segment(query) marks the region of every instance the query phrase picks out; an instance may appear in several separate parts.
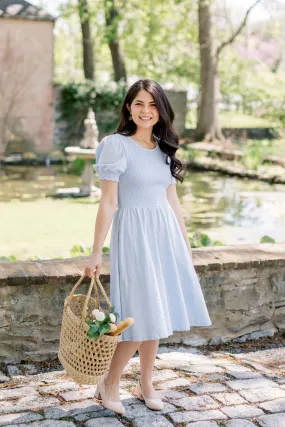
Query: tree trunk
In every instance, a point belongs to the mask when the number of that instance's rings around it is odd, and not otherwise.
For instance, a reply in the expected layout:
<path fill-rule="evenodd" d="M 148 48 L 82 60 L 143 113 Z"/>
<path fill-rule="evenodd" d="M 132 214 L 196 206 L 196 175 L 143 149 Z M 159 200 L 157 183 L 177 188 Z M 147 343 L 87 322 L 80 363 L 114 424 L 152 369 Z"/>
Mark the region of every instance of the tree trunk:
<path fill-rule="evenodd" d="M 199 0 L 199 33 L 200 55 L 200 91 L 198 113 L 198 121 L 195 133 L 195 140 L 205 140 L 224 139 L 219 123 L 219 108 L 220 88 L 218 70 L 218 60 L 216 42 L 214 33 L 213 18 L 212 10 L 214 1 L 204 0 Z"/>
<path fill-rule="evenodd" d="M 82 35 L 83 53 L 83 62 L 84 74 L 86 79 L 94 80 L 94 60 L 93 47 L 93 43 L 90 26 L 89 13 L 88 5 L 87 0 L 78 0 L 78 8 L 81 26 Z"/>
<path fill-rule="evenodd" d="M 118 10 L 116 9 L 114 0 L 105 0 L 105 14 L 107 31 L 107 35 L 108 43 L 111 53 L 113 67 L 114 73 L 114 79 L 117 83 L 121 79 L 127 82 L 127 77 L 125 65 L 124 58 L 118 34 L 118 20 L 117 18 L 119 14 Z"/>

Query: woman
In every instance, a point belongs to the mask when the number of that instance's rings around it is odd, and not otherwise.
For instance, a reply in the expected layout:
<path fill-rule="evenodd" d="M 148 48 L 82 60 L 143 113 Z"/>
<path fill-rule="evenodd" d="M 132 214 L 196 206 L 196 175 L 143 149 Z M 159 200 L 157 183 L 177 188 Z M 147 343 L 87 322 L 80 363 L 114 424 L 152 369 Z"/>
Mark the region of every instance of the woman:
<path fill-rule="evenodd" d="M 140 380 L 137 386 L 137 395 L 151 409 L 161 410 L 164 405 L 152 386 L 152 373 L 160 339 L 172 335 L 174 331 L 187 331 L 192 326 L 210 326 L 211 322 L 200 285 L 193 266 L 191 248 L 176 191 L 176 180 L 183 182 L 183 177 L 180 173 L 183 169 L 183 164 L 174 156 L 178 148 L 178 137 L 173 129 L 174 113 L 163 89 L 157 82 L 147 79 L 139 80 L 130 87 L 123 103 L 118 127 L 115 133 L 102 139 L 96 150 L 96 162 L 94 168 L 99 177 L 102 194 L 96 220 L 93 251 L 84 272 L 90 278 L 94 273 L 99 277 L 102 264 L 102 249 L 106 235 L 113 219 L 110 249 L 110 301 L 120 316 L 120 320 L 132 316 L 136 322 L 120 336 L 108 373 L 104 375 L 97 387 L 95 396 L 102 399 L 105 407 L 122 414 L 126 411 L 120 401 L 119 384 L 124 367 L 138 349 L 140 359 Z"/>

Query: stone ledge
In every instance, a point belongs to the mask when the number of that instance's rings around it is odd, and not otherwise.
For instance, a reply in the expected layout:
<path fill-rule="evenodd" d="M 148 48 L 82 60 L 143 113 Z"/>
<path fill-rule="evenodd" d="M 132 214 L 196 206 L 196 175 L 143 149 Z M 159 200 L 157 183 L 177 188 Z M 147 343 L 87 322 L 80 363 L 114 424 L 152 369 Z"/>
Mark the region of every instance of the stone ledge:
<path fill-rule="evenodd" d="M 209 327 L 193 326 L 187 331 L 174 331 L 173 335 L 161 340 L 166 343 L 182 343 L 193 346 L 224 343 L 232 340 L 245 341 L 252 338 L 272 336 L 277 332 L 285 331 L 285 244 L 261 244 L 259 245 L 247 245 L 201 248 L 193 250 L 194 267 L 198 274 L 201 286 L 212 323 Z M 37 361 L 57 358 L 63 306 L 65 298 L 81 275 L 87 263 L 87 256 L 78 258 L 19 262 L 14 263 L 6 262 L 0 263 L 0 361 Z M 109 255 L 104 254 L 100 278 L 107 294 L 110 295 Z M 90 279 L 86 277 L 82 289 L 86 292 Z M 101 306 L 105 308 L 104 298 L 100 295 Z"/>
<path fill-rule="evenodd" d="M 246 269 L 258 267 L 280 267 L 285 266 L 285 244 L 273 244 L 269 244 L 225 246 L 218 246 L 198 248 L 193 249 L 193 260 L 194 266 L 197 272 Z M 59 284 L 66 284 L 80 278 L 87 263 L 87 257 L 79 257 L 75 258 L 34 261 L 8 262 L 0 262 L 0 286 L 32 285 L 48 284 L 57 280 Z M 101 273 L 102 281 L 109 279 L 110 270 L 108 254 L 103 254 L 103 264 Z M 82 283 L 88 282 L 90 278 L 85 278 Z"/>

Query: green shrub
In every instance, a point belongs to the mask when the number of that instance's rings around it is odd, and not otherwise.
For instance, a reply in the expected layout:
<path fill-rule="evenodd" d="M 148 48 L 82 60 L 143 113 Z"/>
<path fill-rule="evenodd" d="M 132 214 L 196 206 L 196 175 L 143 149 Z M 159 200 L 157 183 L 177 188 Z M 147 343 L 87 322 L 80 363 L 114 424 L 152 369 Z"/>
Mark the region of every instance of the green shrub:
<path fill-rule="evenodd" d="M 73 82 L 65 85 L 62 88 L 61 97 L 59 106 L 60 110 L 60 116 L 59 120 L 65 120 L 67 123 L 67 131 L 68 137 L 82 136 L 83 130 L 83 122 L 87 115 L 89 108 L 92 108 L 95 114 L 106 111 L 108 114 L 107 120 L 98 120 L 98 116 L 96 119 L 99 131 L 108 132 L 117 124 L 119 112 L 127 91 L 127 84 L 121 81 L 117 83 L 113 81 L 106 83 L 102 83 L 86 80 L 86 81 L 78 83 Z M 112 122 L 109 116 L 109 114 L 112 110 L 115 114 Z"/>
<path fill-rule="evenodd" d="M 276 243 L 275 240 L 276 239 L 274 239 L 269 236 L 266 235 L 264 236 L 260 239 L 260 243 Z"/>
<path fill-rule="evenodd" d="M 243 166 L 249 169 L 257 170 L 262 164 L 265 158 L 271 151 L 272 146 L 273 142 L 269 140 L 249 140 L 243 149 L 244 155 L 241 161 Z"/>
<path fill-rule="evenodd" d="M 71 256 L 71 257 L 88 256 L 88 257 L 91 255 L 92 251 L 92 247 L 86 247 L 84 244 L 80 243 L 82 244 L 77 244 L 73 246 L 70 252 Z M 109 253 L 109 247 L 104 246 L 102 250 L 102 253 Z"/>
<path fill-rule="evenodd" d="M 73 160 L 69 166 L 68 170 L 68 174 L 69 173 L 76 175 L 81 176 L 82 173 L 84 169 L 85 164 L 85 160 L 81 158 L 77 158 Z"/>
<path fill-rule="evenodd" d="M 188 160 L 194 160 L 199 157 L 199 153 L 200 154 L 198 150 L 191 147 L 187 147 L 184 152 L 182 156 Z"/>
<path fill-rule="evenodd" d="M 189 237 L 189 240 L 192 248 L 206 247 L 211 246 L 223 246 L 223 243 L 217 240 L 211 240 L 209 236 L 203 233 L 197 231 L 193 233 L 192 237 Z"/>

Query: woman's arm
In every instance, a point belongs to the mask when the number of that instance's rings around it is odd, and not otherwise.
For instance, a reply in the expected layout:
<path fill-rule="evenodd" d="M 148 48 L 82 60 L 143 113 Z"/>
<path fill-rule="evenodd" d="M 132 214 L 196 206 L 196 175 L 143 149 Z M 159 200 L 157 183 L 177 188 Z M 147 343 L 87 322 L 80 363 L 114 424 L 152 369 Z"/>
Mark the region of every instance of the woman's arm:
<path fill-rule="evenodd" d="M 99 207 L 96 219 L 94 237 L 93 249 L 92 253 L 101 253 L 102 251 L 103 245 L 109 229 L 112 222 L 113 217 L 118 205 L 118 182 L 109 180 L 100 180 L 101 197 Z"/>
<path fill-rule="evenodd" d="M 172 208 L 176 216 L 177 220 L 179 224 L 190 255 L 192 260 L 192 251 L 188 236 L 187 230 L 185 224 L 182 212 L 181 204 L 177 195 L 176 186 L 176 184 L 169 184 L 166 191 L 168 201 Z"/>
<path fill-rule="evenodd" d="M 103 245 L 109 229 L 112 222 L 113 217 L 118 205 L 118 182 L 109 180 L 100 180 L 101 196 L 98 212 L 96 218 L 95 226 L 93 247 L 91 256 L 89 258 L 88 263 L 85 269 L 84 273 L 90 277 L 91 277 L 96 269 L 96 276 L 99 277 L 102 264 L 102 251 Z"/>

